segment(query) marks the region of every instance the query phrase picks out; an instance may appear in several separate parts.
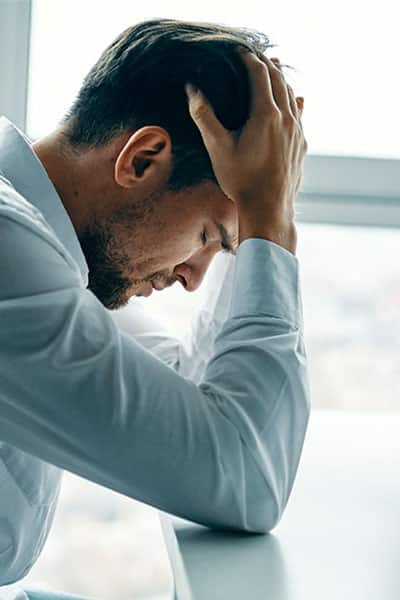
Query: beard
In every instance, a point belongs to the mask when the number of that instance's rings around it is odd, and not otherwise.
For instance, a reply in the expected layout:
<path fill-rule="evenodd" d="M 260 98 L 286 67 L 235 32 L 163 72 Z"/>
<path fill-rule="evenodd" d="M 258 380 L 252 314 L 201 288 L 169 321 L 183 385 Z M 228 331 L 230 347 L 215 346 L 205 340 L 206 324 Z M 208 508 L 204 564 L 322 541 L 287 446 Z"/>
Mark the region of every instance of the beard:
<path fill-rule="evenodd" d="M 154 209 L 160 198 L 161 193 L 154 193 L 142 201 L 116 211 L 111 215 L 104 217 L 95 216 L 93 223 L 80 233 L 79 240 L 89 268 L 89 278 L 88 287 L 107 309 L 114 310 L 121 308 L 127 304 L 131 295 L 129 291 L 143 283 L 155 279 L 165 282 L 165 288 L 175 282 L 175 278 L 171 277 L 167 271 L 160 271 L 152 273 L 141 279 L 136 279 L 129 275 L 134 269 L 135 260 L 134 253 L 134 240 L 143 238 L 143 231 L 150 220 L 154 220 Z M 124 247 L 128 241 L 130 249 L 128 254 Z"/>
<path fill-rule="evenodd" d="M 127 263 L 127 259 L 120 251 L 116 250 L 116 240 L 112 231 L 111 224 L 104 223 L 100 224 L 97 222 L 84 231 L 80 236 L 80 243 L 88 265 L 89 270 L 88 283 L 88 289 L 92 291 L 105 307 L 112 310 L 122 307 L 127 303 L 127 292 L 132 284 L 130 279 L 124 274 Z"/>

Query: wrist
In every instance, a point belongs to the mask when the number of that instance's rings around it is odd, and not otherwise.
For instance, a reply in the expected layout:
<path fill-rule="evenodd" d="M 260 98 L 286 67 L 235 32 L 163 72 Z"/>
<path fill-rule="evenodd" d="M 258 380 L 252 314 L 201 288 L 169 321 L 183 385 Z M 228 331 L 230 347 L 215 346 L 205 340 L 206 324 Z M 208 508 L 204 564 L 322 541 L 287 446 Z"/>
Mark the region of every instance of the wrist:
<path fill-rule="evenodd" d="M 295 224 L 292 221 L 291 223 L 283 225 L 274 224 L 251 226 L 239 223 L 239 244 L 246 239 L 253 238 L 258 238 L 270 241 L 282 247 L 295 255 L 297 246 L 297 232 Z"/>

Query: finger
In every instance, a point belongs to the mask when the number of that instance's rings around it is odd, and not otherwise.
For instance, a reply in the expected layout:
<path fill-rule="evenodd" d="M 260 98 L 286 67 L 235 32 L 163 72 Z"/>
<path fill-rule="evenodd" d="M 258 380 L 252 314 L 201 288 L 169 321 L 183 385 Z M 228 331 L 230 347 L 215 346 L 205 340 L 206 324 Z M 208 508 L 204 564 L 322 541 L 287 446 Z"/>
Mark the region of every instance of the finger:
<path fill-rule="evenodd" d="M 282 112 L 290 112 L 290 105 L 289 96 L 287 88 L 287 84 L 283 75 L 279 59 L 276 58 L 270 59 L 264 55 L 264 61 L 268 68 L 272 86 L 273 94 L 276 104 L 281 111 Z"/>
<path fill-rule="evenodd" d="M 261 116 L 265 116 L 266 110 L 270 111 L 271 107 L 277 109 L 273 94 L 271 81 L 269 72 L 263 60 L 257 57 L 253 53 L 247 52 L 241 53 L 243 61 L 247 67 L 249 78 L 251 96 L 250 113 L 250 119 L 256 119 Z"/>
<path fill-rule="evenodd" d="M 299 107 L 297 101 L 297 99 L 294 94 L 293 88 L 288 84 L 287 84 L 289 103 L 292 114 L 297 120 L 299 117 Z M 282 65 L 279 58 L 274 57 L 270 59 L 274 64 L 281 72 L 283 75 L 283 70 Z M 301 100 L 305 101 L 303 98 Z M 283 65 L 286 66 L 288 65 Z"/>
<path fill-rule="evenodd" d="M 228 133 L 218 119 L 211 105 L 203 93 L 189 82 L 185 86 L 185 90 L 188 98 L 189 106 L 189 112 L 199 130 L 207 149 L 209 149 L 217 143 L 222 145 L 228 136 Z"/>
<path fill-rule="evenodd" d="M 292 87 L 288 85 L 288 91 L 290 107 L 292 114 L 298 121 L 300 117 L 299 112 L 299 111 L 295 96 Z"/>

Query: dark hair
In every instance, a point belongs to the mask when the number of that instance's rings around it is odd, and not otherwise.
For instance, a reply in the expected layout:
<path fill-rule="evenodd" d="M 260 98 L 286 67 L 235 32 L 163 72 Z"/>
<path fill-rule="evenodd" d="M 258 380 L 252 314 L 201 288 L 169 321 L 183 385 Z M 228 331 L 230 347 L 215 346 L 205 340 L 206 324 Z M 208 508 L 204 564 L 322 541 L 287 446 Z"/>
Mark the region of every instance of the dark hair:
<path fill-rule="evenodd" d="M 206 180 L 216 181 L 208 155 L 197 128 L 189 114 L 184 84 L 190 82 L 200 88 L 211 102 L 218 118 L 228 130 L 239 130 L 248 119 L 250 95 L 247 71 L 238 51 L 243 48 L 260 55 L 270 46 L 268 37 L 262 33 L 245 28 L 237 28 L 214 24 L 188 22 L 166 19 L 159 19 L 142 22 L 123 31 L 103 53 L 87 75 L 73 104 L 61 122 L 66 125 L 65 136 L 68 144 L 76 150 L 99 146 L 106 143 L 123 130 L 134 131 L 145 125 L 158 125 L 166 129 L 171 137 L 173 152 L 173 166 L 169 184 L 169 189 L 178 190 L 192 186 Z"/>

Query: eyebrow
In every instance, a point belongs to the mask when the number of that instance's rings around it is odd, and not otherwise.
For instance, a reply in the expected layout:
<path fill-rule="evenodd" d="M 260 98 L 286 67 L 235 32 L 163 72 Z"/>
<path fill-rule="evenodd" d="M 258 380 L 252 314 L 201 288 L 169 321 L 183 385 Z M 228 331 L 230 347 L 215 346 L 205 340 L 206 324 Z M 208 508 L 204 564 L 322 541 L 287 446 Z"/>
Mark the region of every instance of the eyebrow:
<path fill-rule="evenodd" d="M 212 220 L 218 229 L 220 233 L 221 237 L 221 243 L 223 248 L 227 251 L 234 255 L 236 254 L 236 250 L 234 247 L 234 242 L 225 227 L 222 223 L 218 223 L 216 220 Z"/>

